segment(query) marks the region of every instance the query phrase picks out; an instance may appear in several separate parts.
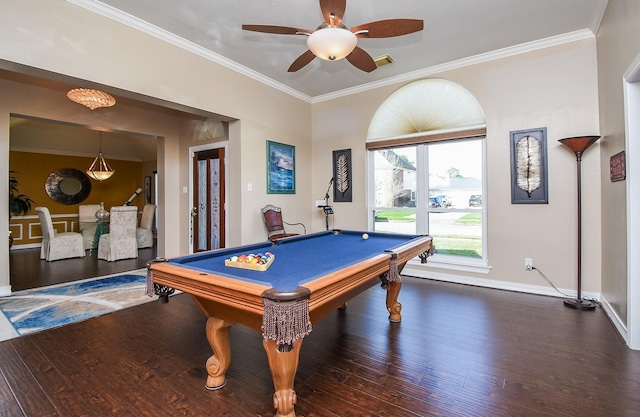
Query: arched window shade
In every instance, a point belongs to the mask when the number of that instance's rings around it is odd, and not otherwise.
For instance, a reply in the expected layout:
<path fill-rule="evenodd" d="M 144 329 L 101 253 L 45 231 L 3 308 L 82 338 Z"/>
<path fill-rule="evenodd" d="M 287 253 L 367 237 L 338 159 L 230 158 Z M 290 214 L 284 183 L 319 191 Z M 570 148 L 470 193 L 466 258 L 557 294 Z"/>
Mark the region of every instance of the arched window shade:
<path fill-rule="evenodd" d="M 388 97 L 376 112 L 370 124 L 366 144 L 367 150 L 435 141 L 484 136 L 486 132 L 485 118 L 481 107 L 473 95 L 456 83 L 441 78 L 431 78 L 413 82 L 402 87 Z"/>

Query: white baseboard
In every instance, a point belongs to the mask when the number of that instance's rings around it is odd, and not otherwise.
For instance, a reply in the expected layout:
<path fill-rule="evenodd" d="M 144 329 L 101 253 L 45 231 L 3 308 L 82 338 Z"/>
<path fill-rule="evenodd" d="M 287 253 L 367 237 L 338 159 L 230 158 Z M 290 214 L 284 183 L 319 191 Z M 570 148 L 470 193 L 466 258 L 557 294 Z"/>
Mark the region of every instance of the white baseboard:
<path fill-rule="evenodd" d="M 494 280 L 451 274 L 429 270 L 420 267 L 420 265 L 407 264 L 401 273 L 405 275 L 436 280 L 463 284 L 519 292 L 563 298 L 577 296 L 577 291 L 570 289 L 558 289 L 563 293 L 560 293 L 551 287 L 525 284 Z M 593 293 L 583 292 L 583 297 L 596 300 L 600 300 L 600 293 Z"/>
<path fill-rule="evenodd" d="M 608 317 L 611 322 L 627 345 L 629 345 L 628 334 L 626 324 L 622 321 L 618 315 L 603 295 L 600 300 L 601 302 L 602 308 L 605 313 Z"/>
<path fill-rule="evenodd" d="M 41 243 L 34 243 L 30 244 L 26 244 L 18 245 L 14 244 L 10 249 L 11 251 L 24 249 L 39 248 L 41 247 Z"/>
<path fill-rule="evenodd" d="M 10 285 L 8 286 L 0 286 L 0 297 L 5 296 L 11 295 L 12 294 L 11 290 L 11 286 Z"/>

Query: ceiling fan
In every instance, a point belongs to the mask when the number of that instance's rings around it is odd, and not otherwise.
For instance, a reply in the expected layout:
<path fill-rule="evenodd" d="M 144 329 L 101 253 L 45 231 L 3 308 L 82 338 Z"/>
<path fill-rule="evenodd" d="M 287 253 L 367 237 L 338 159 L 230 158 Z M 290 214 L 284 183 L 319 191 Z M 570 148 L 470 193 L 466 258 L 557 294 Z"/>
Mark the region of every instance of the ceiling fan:
<path fill-rule="evenodd" d="M 346 7 L 346 0 L 319 0 L 324 22 L 314 30 L 296 28 L 292 27 L 271 25 L 242 24 L 242 29 L 252 31 L 275 34 L 296 35 L 303 35 L 308 36 L 307 41 L 308 50 L 297 58 L 289 67 L 288 72 L 298 71 L 309 63 L 316 57 L 331 61 L 345 58 L 353 65 L 363 71 L 370 72 L 377 68 L 375 61 L 367 52 L 357 46 L 358 38 L 382 38 L 400 36 L 416 32 L 422 30 L 424 25 L 422 20 L 416 19 L 393 19 L 376 21 L 353 27 L 349 29 L 341 23 Z"/>

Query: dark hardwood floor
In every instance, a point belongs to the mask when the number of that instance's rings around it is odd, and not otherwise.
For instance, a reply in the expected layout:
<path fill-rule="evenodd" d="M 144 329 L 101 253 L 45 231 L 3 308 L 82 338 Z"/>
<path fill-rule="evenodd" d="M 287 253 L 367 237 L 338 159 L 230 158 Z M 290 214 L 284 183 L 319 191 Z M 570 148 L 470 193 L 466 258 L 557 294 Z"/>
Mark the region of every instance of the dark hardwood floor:
<path fill-rule="evenodd" d="M 156 244 L 153 248 L 140 249 L 138 259 L 128 259 L 111 262 L 97 259 L 96 251 L 91 255 L 87 254 L 84 258 L 73 258 L 49 262 L 40 259 L 40 248 L 11 250 L 9 255 L 10 261 L 10 282 L 12 292 L 78 280 L 124 272 L 146 267 L 146 262 L 156 257 Z"/>
<path fill-rule="evenodd" d="M 376 286 L 350 301 L 345 311 L 337 310 L 315 325 L 312 333 L 303 342 L 295 386 L 298 398 L 297 415 L 306 417 L 525 416 L 640 416 L 640 352 L 628 349 L 602 311 L 580 311 L 566 308 L 560 299 L 404 277 L 400 299 L 403 304 L 403 322 L 394 324 L 387 322 L 384 291 Z M 205 390 L 205 363 L 211 352 L 205 333 L 206 319 L 189 294 L 178 294 L 165 306 L 152 302 L 74 324 L 0 342 L 0 416 L 118 416 L 153 417 L 174 416 L 272 416 L 272 382 L 260 334 L 239 325 L 230 329 L 233 359 L 225 388 L 215 391 Z"/>

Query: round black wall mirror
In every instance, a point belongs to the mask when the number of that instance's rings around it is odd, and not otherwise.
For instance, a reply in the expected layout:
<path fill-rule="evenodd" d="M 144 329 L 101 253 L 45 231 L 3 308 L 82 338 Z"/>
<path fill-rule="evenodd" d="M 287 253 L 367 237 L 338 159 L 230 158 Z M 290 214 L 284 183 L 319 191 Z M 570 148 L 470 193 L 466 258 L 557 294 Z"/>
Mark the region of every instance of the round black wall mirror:
<path fill-rule="evenodd" d="M 86 199 L 89 195 L 91 191 L 91 182 L 85 173 L 76 169 L 70 168 L 63 168 L 52 172 L 47 179 L 45 186 L 46 191 L 50 198 L 55 201 L 62 204 L 69 205 L 78 204 Z"/>

